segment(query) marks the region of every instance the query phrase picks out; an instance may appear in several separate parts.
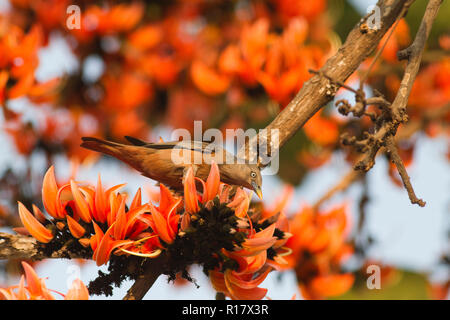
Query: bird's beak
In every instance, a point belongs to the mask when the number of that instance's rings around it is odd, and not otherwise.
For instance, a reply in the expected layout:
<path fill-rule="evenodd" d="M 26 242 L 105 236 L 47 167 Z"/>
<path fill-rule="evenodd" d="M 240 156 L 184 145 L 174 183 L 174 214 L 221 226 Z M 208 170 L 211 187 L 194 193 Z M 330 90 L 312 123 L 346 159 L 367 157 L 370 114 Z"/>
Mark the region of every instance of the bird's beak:
<path fill-rule="evenodd" d="M 262 193 L 261 188 L 255 183 L 257 182 L 253 182 L 251 183 L 253 188 L 253 189 L 259 198 L 262 199 Z"/>

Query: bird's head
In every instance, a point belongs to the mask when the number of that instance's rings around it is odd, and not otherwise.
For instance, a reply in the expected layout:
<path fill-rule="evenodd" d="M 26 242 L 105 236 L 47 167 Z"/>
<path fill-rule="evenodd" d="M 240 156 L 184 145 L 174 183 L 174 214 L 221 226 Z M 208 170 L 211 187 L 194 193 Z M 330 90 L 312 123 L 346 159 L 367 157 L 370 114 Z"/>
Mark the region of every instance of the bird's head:
<path fill-rule="evenodd" d="M 247 188 L 253 189 L 260 199 L 262 199 L 262 192 L 261 188 L 262 184 L 262 178 L 259 166 L 256 164 L 246 164 L 245 167 L 244 172 L 245 170 L 245 176 L 243 176 L 247 184 Z"/>

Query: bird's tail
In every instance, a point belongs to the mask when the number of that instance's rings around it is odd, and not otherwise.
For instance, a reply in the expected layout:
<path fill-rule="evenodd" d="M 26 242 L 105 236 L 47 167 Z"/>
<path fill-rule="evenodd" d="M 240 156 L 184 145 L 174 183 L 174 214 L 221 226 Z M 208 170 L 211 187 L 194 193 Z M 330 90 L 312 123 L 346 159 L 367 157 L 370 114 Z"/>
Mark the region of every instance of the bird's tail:
<path fill-rule="evenodd" d="M 106 154 L 114 157 L 126 163 L 137 170 L 141 172 L 145 172 L 145 164 L 148 159 L 148 156 L 152 154 L 155 151 L 141 146 L 129 145 L 103 140 L 97 138 L 91 137 L 82 137 L 82 141 L 81 147 Z"/>
<path fill-rule="evenodd" d="M 121 155 L 124 145 L 117 143 L 96 138 L 92 137 L 82 137 L 82 141 L 81 147 L 95 151 L 107 154 L 115 157 L 119 157 Z"/>

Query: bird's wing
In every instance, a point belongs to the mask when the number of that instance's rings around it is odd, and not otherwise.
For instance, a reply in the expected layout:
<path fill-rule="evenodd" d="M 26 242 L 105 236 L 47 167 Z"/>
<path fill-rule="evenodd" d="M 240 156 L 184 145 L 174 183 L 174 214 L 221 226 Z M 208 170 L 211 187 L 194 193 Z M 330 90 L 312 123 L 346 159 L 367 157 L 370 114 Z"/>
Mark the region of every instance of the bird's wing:
<path fill-rule="evenodd" d="M 132 144 L 136 146 L 143 146 L 149 144 L 149 143 L 139 139 L 129 136 L 125 136 L 126 139 Z"/>
<path fill-rule="evenodd" d="M 164 150 L 165 149 L 183 149 L 195 151 L 201 151 L 204 153 L 212 153 L 216 150 L 217 146 L 205 141 L 177 141 L 158 143 L 149 143 L 133 137 L 125 136 L 128 141 L 134 145 L 141 146 L 152 149 Z"/>

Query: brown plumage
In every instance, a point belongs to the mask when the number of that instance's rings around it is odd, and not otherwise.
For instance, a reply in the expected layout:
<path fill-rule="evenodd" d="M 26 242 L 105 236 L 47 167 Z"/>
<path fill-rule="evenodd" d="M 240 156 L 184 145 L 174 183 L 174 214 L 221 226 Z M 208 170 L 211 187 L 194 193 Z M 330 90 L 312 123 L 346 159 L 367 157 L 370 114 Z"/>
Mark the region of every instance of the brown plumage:
<path fill-rule="evenodd" d="M 99 139 L 91 137 L 83 137 L 81 146 L 85 148 L 107 154 L 121 160 L 140 172 L 145 176 L 162 183 L 176 190 L 181 190 L 183 187 L 183 177 L 189 167 L 193 168 L 195 176 L 205 180 L 207 179 L 210 169 L 210 161 L 206 161 L 205 157 L 212 157 L 218 164 L 221 181 L 228 184 L 242 186 L 254 190 L 260 198 L 262 179 L 259 167 L 255 164 L 238 163 L 237 158 L 222 148 L 217 146 L 211 149 L 211 144 L 205 142 L 193 141 L 152 143 L 148 143 L 132 137 L 126 137 L 132 145 L 123 144 Z M 197 161 L 193 159 L 201 159 L 200 165 Z M 183 156 L 188 158 L 180 158 Z"/>

